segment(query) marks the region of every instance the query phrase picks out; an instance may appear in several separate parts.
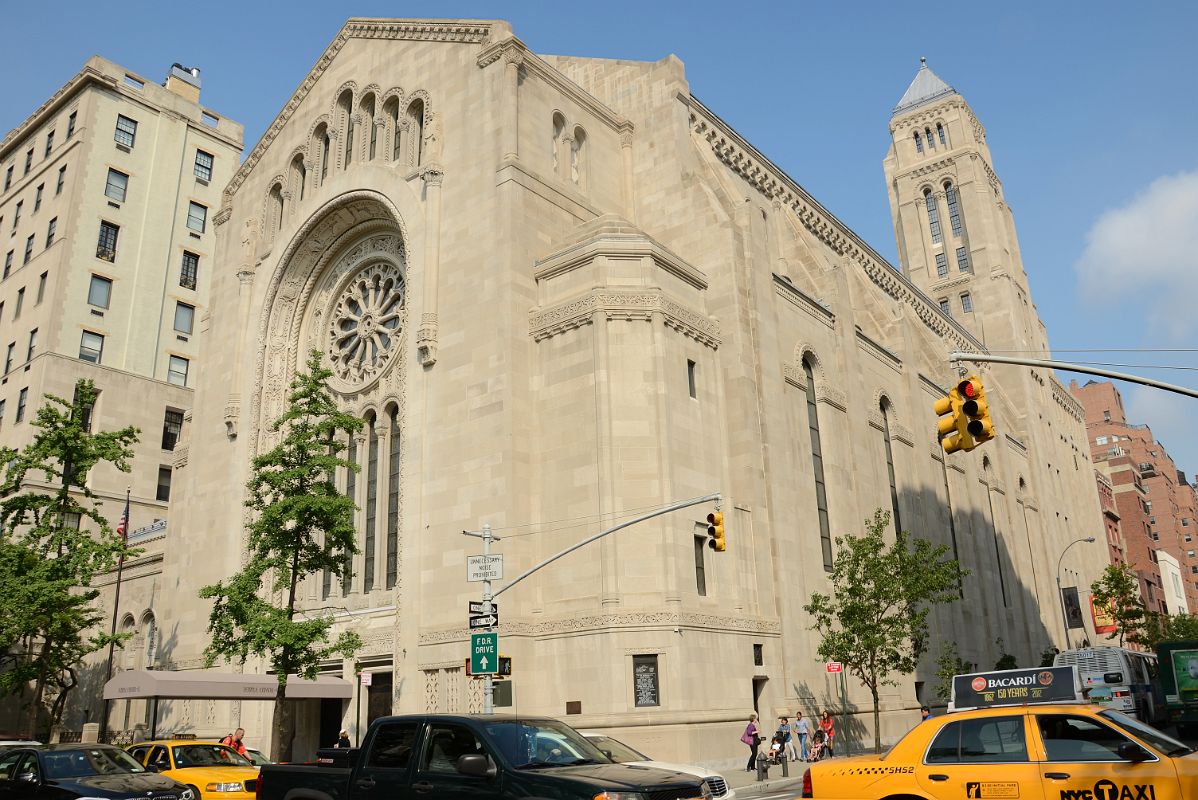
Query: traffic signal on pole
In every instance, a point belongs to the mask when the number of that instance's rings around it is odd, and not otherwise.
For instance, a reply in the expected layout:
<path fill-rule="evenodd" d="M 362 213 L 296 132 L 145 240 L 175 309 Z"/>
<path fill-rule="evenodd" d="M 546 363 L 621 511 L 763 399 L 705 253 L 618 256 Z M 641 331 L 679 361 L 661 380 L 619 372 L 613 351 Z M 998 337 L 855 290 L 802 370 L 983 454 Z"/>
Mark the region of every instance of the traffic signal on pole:
<path fill-rule="evenodd" d="M 725 534 L 722 512 L 716 511 L 707 515 L 708 526 L 707 530 L 709 538 L 708 545 L 714 550 L 718 552 L 722 552 L 726 550 Z"/>
<path fill-rule="evenodd" d="M 933 408 L 938 417 L 938 433 L 942 445 L 947 455 L 961 450 L 970 451 L 974 446 L 973 441 L 967 430 L 967 420 L 962 410 L 963 404 L 959 389 L 953 388 L 947 396 L 936 401 Z"/>
<path fill-rule="evenodd" d="M 981 379 L 974 375 L 959 383 L 957 389 L 962 401 L 961 410 L 966 418 L 966 431 L 973 440 L 975 446 L 994 438 L 993 424 L 989 412 Z"/>

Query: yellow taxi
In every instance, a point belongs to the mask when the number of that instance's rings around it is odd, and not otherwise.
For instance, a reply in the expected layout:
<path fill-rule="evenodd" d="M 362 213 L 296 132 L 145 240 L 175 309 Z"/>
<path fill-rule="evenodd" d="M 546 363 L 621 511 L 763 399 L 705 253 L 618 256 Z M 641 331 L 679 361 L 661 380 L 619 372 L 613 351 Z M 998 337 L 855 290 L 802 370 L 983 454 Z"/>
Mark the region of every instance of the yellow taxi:
<path fill-rule="evenodd" d="M 802 797 L 844 800 L 965 800 L 976 798 L 1011 800 L 1193 800 L 1198 798 L 1198 755 L 1190 747 L 1121 712 L 1084 702 L 980 708 L 927 719 L 907 734 L 884 755 L 821 761 L 811 764 L 804 775 Z"/>
<path fill-rule="evenodd" d="M 210 741 L 182 740 L 161 740 L 137 743 L 126 749 L 137 761 L 191 788 L 199 800 L 254 800 L 259 768 L 228 746 Z"/>

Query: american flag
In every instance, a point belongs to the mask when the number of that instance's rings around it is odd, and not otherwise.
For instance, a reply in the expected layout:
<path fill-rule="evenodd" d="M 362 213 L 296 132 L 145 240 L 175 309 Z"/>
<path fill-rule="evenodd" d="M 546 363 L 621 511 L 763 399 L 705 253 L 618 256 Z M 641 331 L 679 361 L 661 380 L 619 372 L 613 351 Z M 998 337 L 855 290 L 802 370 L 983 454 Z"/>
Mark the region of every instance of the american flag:
<path fill-rule="evenodd" d="M 116 530 L 117 535 L 123 539 L 121 540 L 126 540 L 128 533 L 128 525 L 130 510 L 130 500 L 129 493 L 127 493 L 125 509 Z"/>

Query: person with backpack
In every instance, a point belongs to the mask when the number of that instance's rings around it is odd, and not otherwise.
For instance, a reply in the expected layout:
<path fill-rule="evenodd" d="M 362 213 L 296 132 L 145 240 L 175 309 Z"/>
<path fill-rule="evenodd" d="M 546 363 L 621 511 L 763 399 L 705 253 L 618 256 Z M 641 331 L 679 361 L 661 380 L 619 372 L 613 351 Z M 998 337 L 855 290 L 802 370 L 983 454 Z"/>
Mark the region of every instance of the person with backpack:
<path fill-rule="evenodd" d="M 242 740 L 245 732 L 243 728 L 239 727 L 232 733 L 220 740 L 220 744 L 228 746 L 235 750 L 239 754 L 243 756 L 247 755 L 247 749 Z"/>

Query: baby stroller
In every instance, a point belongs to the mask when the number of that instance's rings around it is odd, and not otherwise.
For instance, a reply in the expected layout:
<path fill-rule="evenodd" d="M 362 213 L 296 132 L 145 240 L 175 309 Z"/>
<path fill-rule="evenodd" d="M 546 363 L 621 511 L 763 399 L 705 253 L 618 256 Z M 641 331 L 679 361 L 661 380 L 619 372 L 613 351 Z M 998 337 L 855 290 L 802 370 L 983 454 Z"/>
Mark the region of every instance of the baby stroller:
<path fill-rule="evenodd" d="M 780 764 L 785 755 L 784 750 L 783 738 L 781 734 L 776 734 L 773 738 L 766 756 L 767 763 L 774 765 Z"/>
<path fill-rule="evenodd" d="M 825 733 L 821 730 L 816 730 L 812 737 L 812 743 L 808 753 L 808 761 L 811 762 L 819 761 L 824 756 L 825 742 Z"/>

